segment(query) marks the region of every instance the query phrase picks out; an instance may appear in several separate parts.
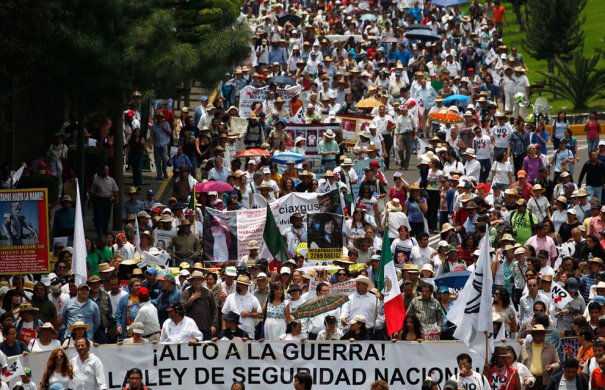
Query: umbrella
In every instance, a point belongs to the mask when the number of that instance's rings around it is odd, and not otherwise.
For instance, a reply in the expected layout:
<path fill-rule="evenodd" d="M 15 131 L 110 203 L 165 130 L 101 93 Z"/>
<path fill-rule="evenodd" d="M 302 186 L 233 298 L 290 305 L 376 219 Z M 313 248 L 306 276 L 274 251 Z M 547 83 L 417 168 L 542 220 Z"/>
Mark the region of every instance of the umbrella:
<path fill-rule="evenodd" d="M 408 32 L 410 30 L 424 29 L 423 30 L 433 31 L 433 30 L 430 26 L 421 24 L 413 24 L 407 27 Z"/>
<path fill-rule="evenodd" d="M 416 29 L 414 30 L 409 30 L 405 33 L 405 37 L 409 39 L 423 41 L 437 41 L 441 39 L 440 36 L 431 30 L 421 29 Z"/>
<path fill-rule="evenodd" d="M 295 316 L 298 319 L 314 317 L 321 314 L 331 311 L 341 306 L 349 300 L 348 295 L 337 294 L 332 295 L 323 295 L 305 302 L 297 308 Z"/>
<path fill-rule="evenodd" d="M 377 16 L 373 14 L 371 14 L 367 13 L 369 14 L 364 14 L 360 19 L 360 20 L 365 21 L 373 21 L 377 19 Z"/>
<path fill-rule="evenodd" d="M 270 156 L 271 154 L 267 151 L 262 149 L 252 148 L 251 149 L 241 150 L 237 152 L 234 156 L 235 158 L 250 157 L 257 157 Z"/>
<path fill-rule="evenodd" d="M 458 94 L 453 94 L 455 95 L 448 96 L 447 98 L 443 99 L 443 103 L 449 103 L 453 101 L 466 101 L 470 100 L 470 96 Z"/>
<path fill-rule="evenodd" d="M 293 85 L 291 86 L 296 85 L 296 82 L 291 78 L 287 76 L 281 75 L 282 76 L 277 76 L 272 78 L 271 81 L 276 84 Z"/>
<path fill-rule="evenodd" d="M 389 38 L 385 38 L 380 41 L 382 43 L 398 43 L 399 41 L 399 39 L 394 37 L 387 37 Z"/>
<path fill-rule="evenodd" d="M 459 289 L 464 287 L 468 278 L 471 276 L 471 272 L 467 270 L 462 270 L 460 271 L 454 271 L 442 274 L 438 276 L 434 279 L 435 284 L 440 287 L 443 286 L 450 288 Z"/>
<path fill-rule="evenodd" d="M 469 1 L 467 0 L 431 0 L 432 4 L 437 6 L 446 7 L 458 6 L 464 4 L 465 4 Z"/>
<path fill-rule="evenodd" d="M 297 26 L 300 24 L 301 20 L 300 16 L 294 15 L 289 14 L 278 18 L 278 24 L 283 27 L 289 21 L 292 25 Z"/>
<path fill-rule="evenodd" d="M 195 187 L 195 191 L 199 193 L 204 192 L 209 192 L 213 191 L 220 192 L 229 192 L 234 191 L 234 188 L 229 184 L 225 182 L 217 181 L 205 181 L 207 182 L 197 183 Z"/>
<path fill-rule="evenodd" d="M 371 97 L 362 100 L 358 102 L 355 106 L 358 108 L 371 108 L 383 106 L 384 104 L 383 102 L 376 99 L 376 98 Z"/>
<path fill-rule="evenodd" d="M 271 157 L 271 160 L 279 164 L 290 164 L 288 163 L 297 164 L 303 162 L 305 159 L 305 157 L 297 153 L 289 152 L 283 152 L 278 154 Z"/>
<path fill-rule="evenodd" d="M 448 123 L 452 124 L 457 123 L 461 123 L 465 120 L 455 111 L 447 109 L 441 109 L 428 114 L 428 119 L 434 122 L 439 123 Z"/>

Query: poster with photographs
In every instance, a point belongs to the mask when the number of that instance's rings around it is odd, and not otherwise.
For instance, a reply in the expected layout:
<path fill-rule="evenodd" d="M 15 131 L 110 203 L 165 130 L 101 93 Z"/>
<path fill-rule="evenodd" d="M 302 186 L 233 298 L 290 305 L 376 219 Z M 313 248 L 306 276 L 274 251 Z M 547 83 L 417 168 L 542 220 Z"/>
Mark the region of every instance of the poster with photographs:
<path fill-rule="evenodd" d="M 48 273 L 50 266 L 50 246 L 48 212 L 48 196 L 47 189 L 25 189 L 0 191 L 0 214 L 2 218 L 2 227 L 0 231 L 0 274 Z"/>
<path fill-rule="evenodd" d="M 308 238 L 308 260 L 313 261 L 323 261 L 330 262 L 341 258 L 343 250 L 343 216 L 336 214 L 323 212 L 313 213 L 308 214 L 307 224 Z"/>

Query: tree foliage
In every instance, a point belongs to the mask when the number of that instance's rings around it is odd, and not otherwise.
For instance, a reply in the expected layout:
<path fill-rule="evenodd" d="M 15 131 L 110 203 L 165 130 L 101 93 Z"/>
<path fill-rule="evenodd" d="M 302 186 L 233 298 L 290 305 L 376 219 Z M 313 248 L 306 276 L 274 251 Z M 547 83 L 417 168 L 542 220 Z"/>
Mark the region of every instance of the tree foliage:
<path fill-rule="evenodd" d="M 552 71 L 552 62 L 557 56 L 563 59 L 570 59 L 573 52 L 583 44 L 584 38 L 582 27 L 584 20 L 581 14 L 588 0 L 527 0 L 528 18 L 526 40 L 523 45 L 530 55 L 540 60 L 547 60 L 549 64 L 549 71 Z"/>
<path fill-rule="evenodd" d="M 603 97 L 603 92 L 605 89 L 605 69 L 599 67 L 599 62 L 603 57 L 603 53 L 599 52 L 589 57 L 584 57 L 581 48 L 573 53 L 573 61 L 569 62 L 557 56 L 554 60 L 556 72 L 540 72 L 545 78 L 545 90 L 563 97 L 574 104 L 574 110 L 586 109 L 592 100 Z"/>

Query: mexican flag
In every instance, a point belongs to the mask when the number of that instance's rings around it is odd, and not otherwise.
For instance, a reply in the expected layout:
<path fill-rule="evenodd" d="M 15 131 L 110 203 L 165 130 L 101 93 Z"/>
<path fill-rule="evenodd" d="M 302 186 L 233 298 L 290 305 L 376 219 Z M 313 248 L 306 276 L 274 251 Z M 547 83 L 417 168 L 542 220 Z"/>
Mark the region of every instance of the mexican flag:
<path fill-rule="evenodd" d="M 384 238 L 381 253 L 380 265 L 377 274 L 377 288 L 384 297 L 384 305 L 385 319 L 387 334 L 391 335 L 399 331 L 403 328 L 406 312 L 402 295 L 399 288 L 397 276 L 391 251 L 388 238 L 388 225 L 383 236 Z"/>
<path fill-rule="evenodd" d="M 261 258 L 267 250 L 275 261 L 270 261 L 270 266 L 272 263 L 272 268 L 279 268 L 277 264 L 288 260 L 288 256 L 285 243 L 269 205 L 268 203 L 266 209 L 267 211 L 266 216 L 266 220 L 263 233 L 263 238 L 265 246 L 261 252 Z"/>

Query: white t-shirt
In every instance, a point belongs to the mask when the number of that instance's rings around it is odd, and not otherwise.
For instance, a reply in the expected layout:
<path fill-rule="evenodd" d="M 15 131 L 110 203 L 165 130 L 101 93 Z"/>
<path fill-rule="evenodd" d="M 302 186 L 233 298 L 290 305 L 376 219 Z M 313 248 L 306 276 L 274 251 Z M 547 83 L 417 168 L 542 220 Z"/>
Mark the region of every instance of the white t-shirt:
<path fill-rule="evenodd" d="M 509 146 L 510 140 L 513 130 L 510 124 L 506 123 L 502 126 L 497 125 L 492 127 L 491 131 L 496 147 L 502 148 L 506 148 Z"/>
<path fill-rule="evenodd" d="M 449 379 L 454 380 L 458 383 L 458 388 L 463 388 L 466 390 L 489 390 L 490 388 L 489 382 L 485 376 L 473 371 L 471 376 L 463 377 L 459 375 L 454 375 Z"/>
<path fill-rule="evenodd" d="M 491 140 L 488 135 L 483 134 L 481 137 L 474 137 L 473 142 L 473 147 L 475 150 L 477 160 L 483 160 L 490 159 Z"/>
<path fill-rule="evenodd" d="M 411 259 L 414 265 L 415 263 L 420 269 L 424 265 L 430 263 L 434 250 L 430 247 L 422 248 L 419 246 L 415 246 L 411 252 Z"/>
<path fill-rule="evenodd" d="M 548 200 L 544 195 L 539 198 L 533 197 L 529 199 L 528 204 L 528 210 L 534 214 L 537 218 L 539 222 L 543 222 L 545 217 L 547 216 L 547 211 L 550 207 L 550 204 Z"/>
<path fill-rule="evenodd" d="M 495 160 L 491 169 L 493 173 L 492 184 L 499 184 L 510 185 L 510 176 L 508 176 L 512 174 L 512 168 L 509 162 L 502 163 Z"/>

